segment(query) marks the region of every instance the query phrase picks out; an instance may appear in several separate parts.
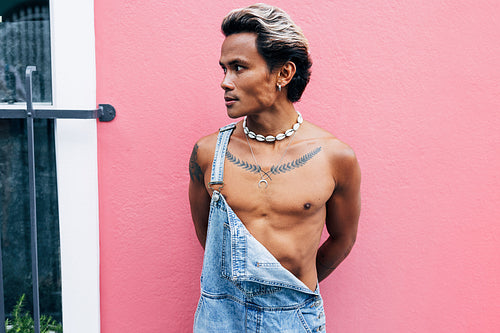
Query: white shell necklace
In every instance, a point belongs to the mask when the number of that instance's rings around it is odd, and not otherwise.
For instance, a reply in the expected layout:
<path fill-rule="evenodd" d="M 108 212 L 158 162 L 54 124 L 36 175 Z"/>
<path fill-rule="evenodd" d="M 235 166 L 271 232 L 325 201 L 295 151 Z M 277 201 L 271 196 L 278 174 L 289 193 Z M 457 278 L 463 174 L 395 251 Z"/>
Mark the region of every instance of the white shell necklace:
<path fill-rule="evenodd" d="M 254 139 L 260 142 L 269 142 L 280 141 L 287 137 L 292 136 L 298 129 L 303 122 L 303 119 L 300 113 L 296 111 L 298 116 L 296 122 L 291 129 L 289 129 L 284 133 L 280 133 L 275 136 L 271 135 L 265 136 L 260 134 L 256 134 L 252 131 L 250 131 L 246 125 L 247 116 L 244 117 L 243 124 L 243 128 L 244 132 L 249 138 Z"/>

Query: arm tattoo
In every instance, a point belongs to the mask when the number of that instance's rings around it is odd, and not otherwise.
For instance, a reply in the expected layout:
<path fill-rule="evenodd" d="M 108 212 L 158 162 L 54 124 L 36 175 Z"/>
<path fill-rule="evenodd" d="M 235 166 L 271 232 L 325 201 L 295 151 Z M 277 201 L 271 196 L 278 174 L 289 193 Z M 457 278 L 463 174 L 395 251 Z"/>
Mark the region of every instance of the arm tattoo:
<path fill-rule="evenodd" d="M 201 184 L 203 184 L 203 173 L 197 161 L 197 158 L 198 146 L 196 143 L 195 145 L 192 152 L 189 163 L 189 170 L 191 179 L 193 182 L 197 182 Z"/>
<path fill-rule="evenodd" d="M 322 147 L 320 146 L 305 154 L 301 157 L 291 162 L 281 164 L 277 166 L 272 165 L 269 172 L 272 174 L 279 174 L 288 172 L 303 166 L 316 155 L 321 151 Z M 247 171 L 259 174 L 262 170 L 261 166 L 249 163 L 241 160 L 232 154 L 227 149 L 226 156 L 229 161 L 239 167 Z"/>

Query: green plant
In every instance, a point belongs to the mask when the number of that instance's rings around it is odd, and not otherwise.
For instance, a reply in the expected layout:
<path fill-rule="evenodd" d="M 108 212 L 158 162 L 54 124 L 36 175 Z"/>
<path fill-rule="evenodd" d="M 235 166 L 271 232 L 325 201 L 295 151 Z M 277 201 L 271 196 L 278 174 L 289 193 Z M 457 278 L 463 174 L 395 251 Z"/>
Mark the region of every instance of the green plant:
<path fill-rule="evenodd" d="M 14 307 L 12 314 L 13 318 L 11 319 L 7 319 L 5 323 L 6 331 L 8 333 L 32 333 L 34 330 L 34 321 L 29 312 L 23 312 L 25 294 L 23 294 L 17 303 Z M 58 333 L 62 333 L 62 325 L 56 322 L 52 317 L 43 315 L 40 318 L 40 333 L 49 333 L 53 332 Z"/>

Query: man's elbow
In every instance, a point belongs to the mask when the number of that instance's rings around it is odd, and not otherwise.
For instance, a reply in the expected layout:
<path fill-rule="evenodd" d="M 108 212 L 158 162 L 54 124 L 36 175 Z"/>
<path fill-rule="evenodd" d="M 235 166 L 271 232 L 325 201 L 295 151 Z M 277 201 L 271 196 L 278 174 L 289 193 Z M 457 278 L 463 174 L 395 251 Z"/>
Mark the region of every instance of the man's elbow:
<path fill-rule="evenodd" d="M 350 238 L 350 242 L 353 246 L 355 244 L 357 237 L 357 232 L 352 232 L 354 233 L 351 233 L 349 237 Z"/>
<path fill-rule="evenodd" d="M 345 250 L 344 258 L 345 257 L 351 252 L 351 251 L 356 241 L 357 234 L 355 233 L 351 233 L 343 236 L 342 239 L 343 246 Z"/>
<path fill-rule="evenodd" d="M 344 243 L 342 244 L 353 246 L 356 241 L 357 235 L 357 230 L 346 230 L 340 233 L 333 234 L 333 239 L 335 239 L 338 241 Z"/>
<path fill-rule="evenodd" d="M 350 252 L 354 246 L 354 245 L 356 241 L 356 235 L 353 235 L 349 237 L 348 236 L 347 245 L 348 252 Z"/>

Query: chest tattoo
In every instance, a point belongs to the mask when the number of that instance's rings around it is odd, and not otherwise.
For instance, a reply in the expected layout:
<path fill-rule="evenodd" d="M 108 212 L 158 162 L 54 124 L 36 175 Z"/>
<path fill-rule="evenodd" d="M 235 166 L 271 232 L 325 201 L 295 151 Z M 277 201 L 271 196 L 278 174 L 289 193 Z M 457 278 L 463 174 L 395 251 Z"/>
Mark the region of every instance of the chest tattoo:
<path fill-rule="evenodd" d="M 252 173 L 260 174 L 262 172 L 266 174 L 272 174 L 274 175 L 286 173 L 295 169 L 299 168 L 303 166 L 322 150 L 321 145 L 300 157 L 290 162 L 283 163 L 278 165 L 273 165 L 268 171 L 264 171 L 260 165 L 256 164 L 249 163 L 240 159 L 229 152 L 229 150 L 226 151 L 226 157 L 228 161 L 241 168 Z"/>

